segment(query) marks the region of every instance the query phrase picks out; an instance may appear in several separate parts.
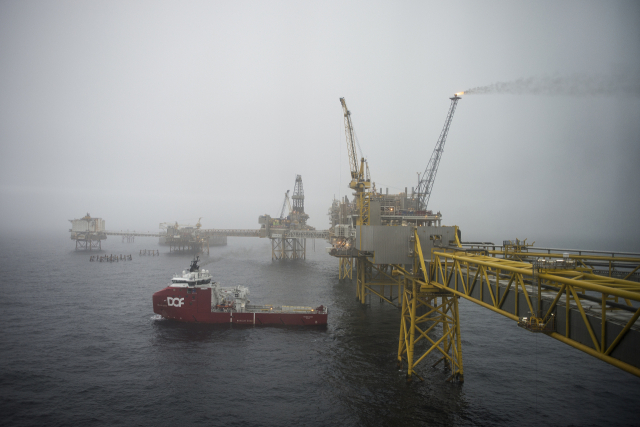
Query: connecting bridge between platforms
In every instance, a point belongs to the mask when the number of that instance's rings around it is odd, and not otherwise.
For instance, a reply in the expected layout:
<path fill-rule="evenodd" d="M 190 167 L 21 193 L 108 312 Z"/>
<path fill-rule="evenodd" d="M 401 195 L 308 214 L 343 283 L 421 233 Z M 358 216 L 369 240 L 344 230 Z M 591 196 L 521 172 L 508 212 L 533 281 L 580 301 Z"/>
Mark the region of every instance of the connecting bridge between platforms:
<path fill-rule="evenodd" d="M 505 246 L 462 247 L 455 227 L 387 227 L 359 226 L 355 244 L 360 248 L 336 250 L 334 256 L 353 260 L 356 272 L 356 298 L 364 304 L 374 296 L 401 308 L 400 334 L 398 348 L 398 364 L 407 368 L 407 378 L 419 377 L 416 367 L 430 359 L 434 367 L 442 362 L 450 373 L 449 380 L 463 381 L 464 377 L 459 314 L 459 298 L 463 298 L 515 321 L 518 326 L 533 333 L 542 333 L 635 375 L 640 377 L 640 285 L 637 281 L 640 259 L 636 254 L 604 253 L 592 251 L 573 251 Z M 596 270 L 608 275 L 595 274 Z"/>
<path fill-rule="evenodd" d="M 534 332 L 540 332 L 635 375 L 640 377 L 640 326 L 635 323 L 640 315 L 640 286 L 637 282 L 594 274 L 586 266 L 584 256 L 578 256 L 583 262 L 582 266 L 562 260 L 540 260 L 532 263 L 507 258 L 497 258 L 494 254 L 446 248 L 432 251 L 429 267 L 424 267 L 428 273 L 428 280 L 420 282 L 421 291 L 431 288 L 446 292 L 469 300 L 515 321 L 521 326 Z M 617 262 L 626 262 L 639 268 L 640 259 L 631 257 L 614 257 Z M 600 261 L 608 257 L 596 256 Z"/>
<path fill-rule="evenodd" d="M 328 240 L 330 235 L 329 230 L 305 230 L 269 228 L 253 229 L 202 229 L 192 228 L 190 229 L 181 229 L 175 234 L 168 234 L 120 231 L 107 231 L 104 235 L 122 236 L 123 240 L 132 241 L 136 237 L 165 237 L 171 252 L 178 251 L 210 252 L 210 239 L 224 237 L 226 242 L 226 237 L 242 237 L 269 238 L 272 242 L 272 259 L 276 260 L 283 259 L 306 259 L 306 239 L 321 239 Z"/>

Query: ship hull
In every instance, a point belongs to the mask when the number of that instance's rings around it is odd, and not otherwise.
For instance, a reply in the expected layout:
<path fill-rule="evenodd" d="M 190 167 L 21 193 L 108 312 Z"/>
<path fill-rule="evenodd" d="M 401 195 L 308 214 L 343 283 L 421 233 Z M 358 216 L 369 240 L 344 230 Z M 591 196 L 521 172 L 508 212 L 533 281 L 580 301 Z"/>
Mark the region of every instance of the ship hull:
<path fill-rule="evenodd" d="M 328 316 L 326 312 L 315 312 L 295 313 L 275 311 L 247 311 L 243 312 L 231 311 L 212 311 L 211 304 L 211 294 L 210 289 L 203 288 L 189 289 L 179 289 L 168 287 L 153 294 L 153 312 L 165 318 L 188 323 L 199 323 L 222 324 L 227 323 L 249 325 L 292 325 L 307 326 L 326 325 Z"/>

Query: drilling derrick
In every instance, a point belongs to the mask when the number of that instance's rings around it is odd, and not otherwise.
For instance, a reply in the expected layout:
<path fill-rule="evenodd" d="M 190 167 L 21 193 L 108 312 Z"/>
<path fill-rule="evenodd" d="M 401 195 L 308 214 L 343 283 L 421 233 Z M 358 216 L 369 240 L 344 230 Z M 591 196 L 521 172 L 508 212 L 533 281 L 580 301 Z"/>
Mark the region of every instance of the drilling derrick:
<path fill-rule="evenodd" d="M 301 175 L 297 175 L 295 183 L 294 192 L 291 198 L 294 200 L 293 207 L 293 212 L 299 212 L 304 213 L 304 195 L 303 186 L 302 182 Z"/>
<path fill-rule="evenodd" d="M 304 196 L 303 185 L 301 176 L 297 174 L 293 194 L 289 198 L 289 191 L 286 192 L 284 200 L 279 218 L 271 218 L 269 215 L 261 216 L 259 222 L 263 224 L 264 232 L 264 237 L 270 238 L 272 243 L 272 260 L 291 259 L 306 259 L 306 238 L 310 235 L 313 239 L 314 233 L 308 233 L 315 229 L 305 224 L 309 217 L 304 211 Z M 285 212 L 288 206 L 288 213 L 285 217 Z"/>
<path fill-rule="evenodd" d="M 445 122 L 444 126 L 436 145 L 425 171 L 419 178 L 419 181 L 417 189 L 418 205 L 418 209 L 426 211 L 434 182 L 450 126 L 456 108 L 457 102 L 461 99 L 457 94 L 450 98 L 451 99 L 451 103 Z"/>
<path fill-rule="evenodd" d="M 293 200 L 292 215 L 292 222 L 295 227 L 298 228 L 304 227 L 309 216 L 304 212 L 304 193 L 302 180 L 301 175 L 297 175 L 293 194 L 291 198 Z"/>

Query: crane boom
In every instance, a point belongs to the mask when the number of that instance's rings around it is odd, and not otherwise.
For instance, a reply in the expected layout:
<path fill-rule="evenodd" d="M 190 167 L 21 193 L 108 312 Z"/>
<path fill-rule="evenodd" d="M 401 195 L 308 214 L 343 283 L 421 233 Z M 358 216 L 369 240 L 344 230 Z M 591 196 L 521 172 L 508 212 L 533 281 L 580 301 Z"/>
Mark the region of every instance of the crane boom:
<path fill-rule="evenodd" d="M 418 183 L 417 194 L 421 210 L 426 210 L 429 200 L 436 175 L 450 126 L 456 108 L 457 102 L 461 99 L 457 94 L 450 98 L 451 99 L 451 103 L 445 122 L 444 126 L 436 145 L 425 171 L 420 178 Z"/>
<path fill-rule="evenodd" d="M 289 202 L 289 198 L 288 193 L 289 195 L 289 190 L 286 191 L 288 192 L 286 192 L 280 215 L 280 219 L 282 219 L 285 217 L 284 215 L 286 207 L 289 206 L 289 212 L 291 211 L 291 207 Z"/>
<path fill-rule="evenodd" d="M 340 98 L 341 103 L 343 108 L 344 118 L 345 131 L 347 142 L 347 147 L 349 158 L 350 165 L 350 169 L 352 180 L 358 180 L 358 169 L 356 152 L 355 145 L 355 138 L 351 119 L 350 112 L 348 109 L 344 98 Z"/>
<path fill-rule="evenodd" d="M 346 103 L 344 98 L 340 98 L 341 103 L 343 108 L 346 139 L 350 165 L 351 181 L 349 187 L 353 189 L 360 189 L 360 191 L 364 191 L 370 188 L 370 178 L 368 175 L 368 164 L 366 164 L 364 157 L 360 159 L 360 165 L 358 169 L 355 145 L 356 141 L 350 114 L 350 112 L 347 108 Z"/>

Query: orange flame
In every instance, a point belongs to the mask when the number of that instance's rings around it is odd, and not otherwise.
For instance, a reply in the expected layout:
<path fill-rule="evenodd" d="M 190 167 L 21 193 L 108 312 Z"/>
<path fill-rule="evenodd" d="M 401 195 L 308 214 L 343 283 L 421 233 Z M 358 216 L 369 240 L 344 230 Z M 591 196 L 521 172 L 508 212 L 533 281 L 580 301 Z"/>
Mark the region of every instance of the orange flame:
<path fill-rule="evenodd" d="M 464 92 L 459 92 L 454 94 L 456 95 L 454 96 L 460 96 L 464 94 Z"/>

